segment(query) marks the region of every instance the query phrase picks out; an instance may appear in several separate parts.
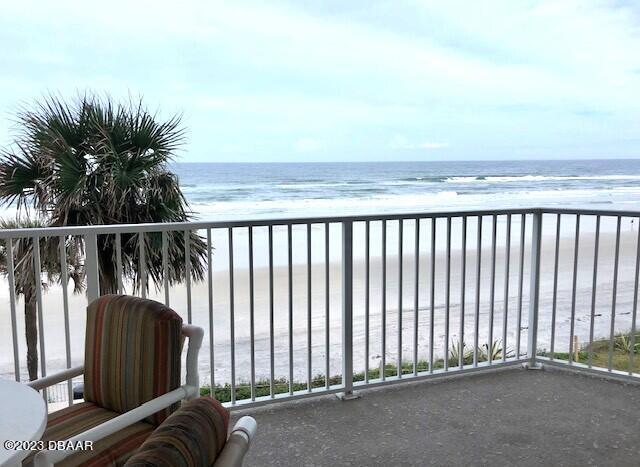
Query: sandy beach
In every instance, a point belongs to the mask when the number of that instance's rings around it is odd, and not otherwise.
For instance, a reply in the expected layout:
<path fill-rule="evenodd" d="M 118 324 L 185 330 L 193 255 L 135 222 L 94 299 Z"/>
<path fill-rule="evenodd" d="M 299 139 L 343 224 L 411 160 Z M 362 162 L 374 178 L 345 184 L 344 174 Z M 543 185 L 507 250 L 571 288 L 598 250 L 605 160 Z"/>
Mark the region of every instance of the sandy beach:
<path fill-rule="evenodd" d="M 215 382 L 227 382 L 230 377 L 229 277 L 226 268 L 214 259 L 213 308 Z M 311 314 L 312 374 L 324 374 L 326 317 L 324 247 L 313 251 L 311 274 Z M 292 271 L 294 377 L 300 380 L 307 380 L 307 267 L 297 254 Z M 249 273 L 240 261 L 234 272 L 235 342 L 238 380 L 248 381 L 250 373 Z M 263 265 L 254 269 L 255 364 L 257 377 L 269 377 L 269 269 Z M 610 327 L 615 235 L 605 230 L 600 237 L 595 317 L 595 337 L 608 336 Z M 581 234 L 578 264 L 575 331 L 581 344 L 588 342 L 593 272 L 594 238 L 588 228 Z M 288 377 L 289 354 L 288 343 L 288 268 L 281 264 L 274 267 L 274 356 L 276 377 Z M 574 239 L 564 234 L 560 242 L 555 351 L 567 351 L 569 338 Z M 65 342 L 62 294 L 59 287 L 52 287 L 44 296 L 44 322 L 47 371 L 51 373 L 65 366 Z M 637 233 L 624 229 L 621 237 L 615 330 L 620 332 L 630 329 Z M 554 254 L 553 225 L 548 225 L 542 241 L 539 334 L 538 345 L 542 350 L 550 347 Z M 399 308 L 397 239 L 388 238 L 386 310 L 386 358 L 389 363 L 397 362 Z M 402 316 L 403 361 L 411 361 L 413 354 L 415 271 L 414 243 L 405 235 L 403 265 Z M 382 273 L 379 242 L 374 242 L 372 229 L 370 272 L 370 366 L 379 365 L 381 352 Z M 429 351 L 430 251 L 428 229 L 421 227 L 419 272 L 418 357 L 427 360 Z M 365 363 L 365 262 L 358 252 L 365 246 L 356 239 L 354 266 L 354 369 L 363 370 Z M 339 262 L 331 261 L 329 269 L 330 372 L 338 375 L 341 367 L 341 274 Z M 446 285 L 446 252 L 439 232 L 436 251 L 434 345 L 436 357 L 445 355 Z M 511 236 L 507 322 L 507 349 L 515 351 L 517 329 L 519 266 L 519 228 L 514 224 Z M 487 343 L 490 325 L 491 263 L 490 224 L 484 227 L 480 281 L 479 346 Z M 205 328 L 205 339 L 200 356 L 201 375 L 208 381 L 211 373 L 207 282 L 192 284 L 192 322 Z M 475 324 L 476 244 L 469 225 L 466 260 L 464 341 L 472 347 Z M 501 339 L 505 315 L 504 287 L 505 255 L 503 226 L 498 224 L 493 315 L 493 339 Z M 452 241 L 450 268 L 449 342 L 458 341 L 462 292 L 460 247 Z M 75 365 L 82 362 L 86 297 L 70 294 L 70 321 L 72 360 Z M 5 285 L 0 294 L 3 317 L 0 327 L 0 374 L 12 375 L 13 367 L 8 291 Z M 526 351 L 528 311 L 529 225 L 526 236 L 522 315 L 521 353 Z M 171 306 L 187 320 L 187 300 L 185 286 L 171 289 Z M 18 331 L 22 367 L 25 362 L 22 305 L 18 302 Z M 149 295 L 163 301 L 161 289 Z M 215 254 L 220 257 L 226 253 L 221 247 Z M 452 230 L 452 237 L 460 235 L 460 231 Z"/>

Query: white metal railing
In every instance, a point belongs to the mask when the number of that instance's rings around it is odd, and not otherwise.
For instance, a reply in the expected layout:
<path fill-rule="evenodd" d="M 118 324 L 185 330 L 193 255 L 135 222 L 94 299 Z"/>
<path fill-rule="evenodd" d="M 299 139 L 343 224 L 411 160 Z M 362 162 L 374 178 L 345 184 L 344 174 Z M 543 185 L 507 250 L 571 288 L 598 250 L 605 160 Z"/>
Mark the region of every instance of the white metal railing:
<path fill-rule="evenodd" d="M 122 235 L 136 234 L 141 287 L 139 293 L 172 305 L 189 324 L 197 322 L 207 334 L 200 359 L 200 373 L 209 373 L 211 388 L 228 383 L 228 405 L 254 404 L 321 393 L 341 393 L 349 399 L 357 388 L 525 363 L 534 367 L 542 362 L 607 373 L 616 377 L 637 378 L 634 365 L 640 245 L 640 234 L 636 233 L 633 254 L 625 254 L 621 265 L 621 245 L 629 251 L 630 235 L 621 226 L 639 227 L 640 211 L 617 211 L 540 208 L 332 217 L 0 230 L 6 250 L 14 377 L 20 381 L 25 369 L 20 349 L 18 298 L 15 293 L 15 240 L 28 238 L 39 246 L 42 238 L 58 238 L 64 339 L 64 367 L 72 368 L 72 332 L 64 240 L 71 236 L 83 239 L 87 302 L 99 297 L 99 236 L 113 236 L 116 252 L 117 290 L 133 294 L 132 285 L 123 272 Z M 41 281 L 34 284 L 37 299 L 40 376 L 46 376 L 48 367 L 45 317 L 59 308 L 47 305 Z M 184 232 L 184 282 L 178 287 L 169 285 L 169 233 Z M 588 329 L 584 329 L 581 302 L 587 290 L 584 279 L 586 251 L 581 242 L 592 233 L 585 220 L 595 220 Z M 189 236 L 196 231 L 207 244 L 205 284 L 193 282 Z M 162 271 L 159 280 L 148 279 L 145 237 L 161 239 Z M 611 270 L 611 299 L 605 309 L 609 314 L 608 332 L 603 335 L 601 289 L 609 287 L 600 281 L 599 268 Z M 614 369 L 617 333 L 627 336 L 629 370 Z M 605 262 L 601 235 L 613 236 L 612 264 Z M 627 324 L 615 320 L 618 302 L 623 303 L 632 319 Z M 607 363 L 598 368 L 594 346 L 601 346 L 607 344 Z M 40 248 L 34 248 L 33 267 L 37 278 L 42 274 Z M 577 334 L 589 342 L 582 350 L 574 348 Z M 70 380 L 66 386 L 70 404 L 72 388 Z M 526 333 L 526 349 L 522 350 L 522 332 Z M 620 268 L 626 271 L 620 285 Z"/>

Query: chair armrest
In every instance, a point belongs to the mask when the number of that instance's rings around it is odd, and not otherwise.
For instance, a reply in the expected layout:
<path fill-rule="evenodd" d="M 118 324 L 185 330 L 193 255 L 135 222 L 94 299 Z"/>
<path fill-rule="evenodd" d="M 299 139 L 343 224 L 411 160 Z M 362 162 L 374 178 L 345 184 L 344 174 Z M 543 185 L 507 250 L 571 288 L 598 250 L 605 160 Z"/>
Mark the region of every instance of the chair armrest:
<path fill-rule="evenodd" d="M 232 430 L 231 434 L 238 432 L 241 432 L 245 434 L 249 442 L 253 439 L 257 430 L 257 423 L 253 417 L 247 416 L 243 416 L 237 421 Z"/>
<path fill-rule="evenodd" d="M 52 375 L 44 377 L 38 379 L 27 383 L 27 385 L 38 391 L 44 389 L 53 385 L 73 378 L 74 377 L 82 375 L 84 372 L 84 366 L 79 366 L 73 368 L 67 369 Z"/>
<path fill-rule="evenodd" d="M 257 430 L 257 423 L 251 416 L 244 416 L 237 421 L 224 447 L 215 462 L 213 467 L 238 467 L 242 466 L 243 460 L 249 448 L 251 442 Z"/>
<path fill-rule="evenodd" d="M 88 430 L 65 440 L 74 444 L 79 441 L 87 441 L 96 442 L 145 418 L 181 400 L 190 398 L 199 389 L 186 385 L 149 401 L 133 409 Z M 52 451 L 42 450 L 36 454 L 34 461 L 34 467 L 49 467 L 71 455 L 76 451 L 70 450 Z"/>
<path fill-rule="evenodd" d="M 203 339 L 204 331 L 201 327 L 186 324 L 182 328 L 182 333 L 189 339 L 188 346 L 186 364 L 186 384 L 190 386 L 195 387 L 199 390 L 200 386 L 198 368 L 198 355 Z M 197 397 L 198 392 L 191 397 Z"/>

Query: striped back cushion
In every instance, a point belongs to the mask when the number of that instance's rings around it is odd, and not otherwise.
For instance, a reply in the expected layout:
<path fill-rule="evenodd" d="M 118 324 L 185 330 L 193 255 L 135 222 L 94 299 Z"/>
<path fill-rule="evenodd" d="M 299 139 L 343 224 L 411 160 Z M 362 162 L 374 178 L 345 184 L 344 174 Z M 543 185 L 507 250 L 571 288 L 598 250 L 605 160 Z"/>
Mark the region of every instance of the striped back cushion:
<path fill-rule="evenodd" d="M 107 409 L 122 413 L 132 409 L 152 399 L 179 387 L 181 371 L 181 354 L 183 341 L 181 317 L 169 308 L 155 301 L 122 295 L 105 295 L 88 305 L 85 350 L 84 399 Z M 159 425 L 178 405 L 155 414 L 146 420 Z"/>
<path fill-rule="evenodd" d="M 224 446 L 226 441 L 229 421 L 229 412 L 216 400 L 206 397 L 201 397 L 184 403 L 153 432 L 124 466 L 129 467 L 200 467 L 211 466 Z"/>

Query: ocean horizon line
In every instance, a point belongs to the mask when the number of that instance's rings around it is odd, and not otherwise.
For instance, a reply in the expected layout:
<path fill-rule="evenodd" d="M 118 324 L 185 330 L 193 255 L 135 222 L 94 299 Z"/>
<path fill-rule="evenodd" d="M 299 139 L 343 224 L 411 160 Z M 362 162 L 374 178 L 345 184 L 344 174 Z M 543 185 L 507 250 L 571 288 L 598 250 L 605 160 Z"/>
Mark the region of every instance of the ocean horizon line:
<path fill-rule="evenodd" d="M 396 160 L 370 160 L 366 161 L 358 160 L 350 161 L 328 160 L 282 161 L 186 161 L 175 159 L 170 164 L 207 164 L 214 165 L 218 164 L 231 165 L 240 165 L 247 164 L 256 165 L 285 164 L 298 164 L 302 165 L 313 164 L 319 164 L 328 165 L 339 164 L 343 165 L 352 164 L 390 164 L 413 163 L 471 163 L 494 162 L 516 163 L 539 162 L 579 162 L 583 161 L 588 162 L 600 161 L 604 162 L 636 160 L 640 161 L 640 156 L 624 157 L 609 158 L 605 157 L 591 158 L 551 158 L 509 159 L 451 159 L 429 160 L 418 159 Z"/>

